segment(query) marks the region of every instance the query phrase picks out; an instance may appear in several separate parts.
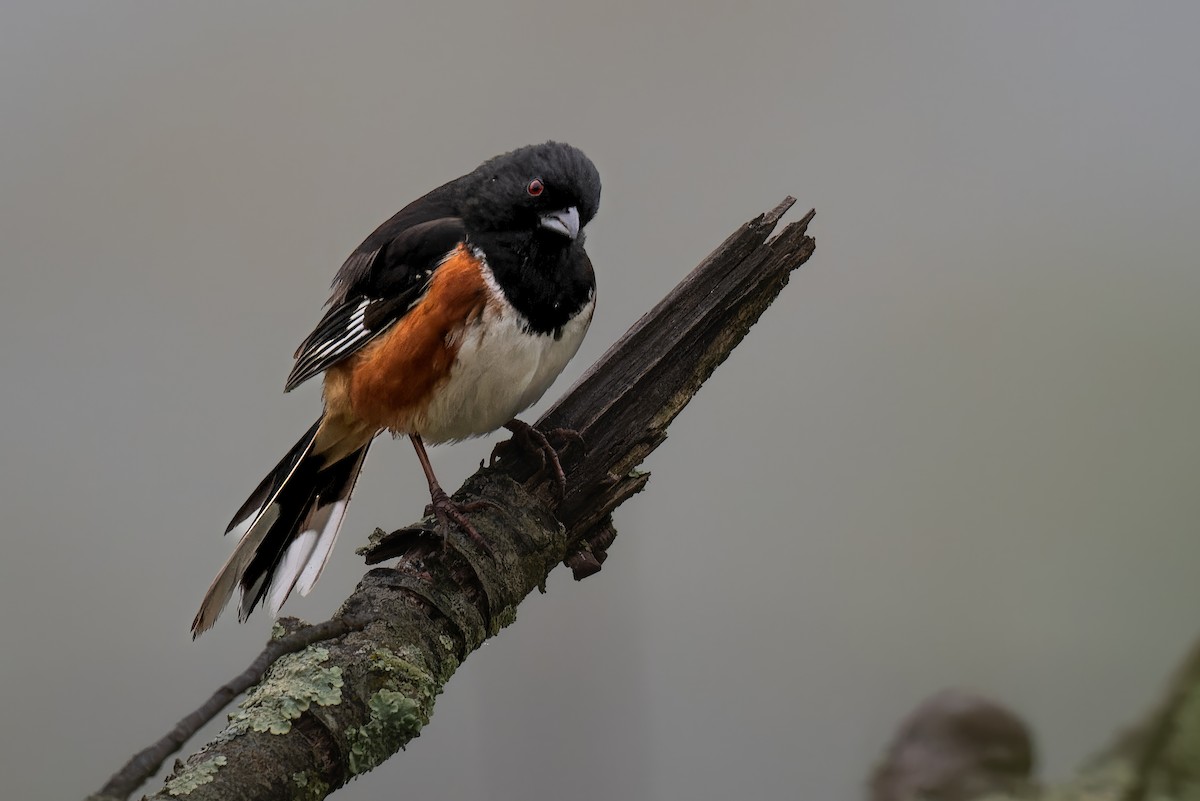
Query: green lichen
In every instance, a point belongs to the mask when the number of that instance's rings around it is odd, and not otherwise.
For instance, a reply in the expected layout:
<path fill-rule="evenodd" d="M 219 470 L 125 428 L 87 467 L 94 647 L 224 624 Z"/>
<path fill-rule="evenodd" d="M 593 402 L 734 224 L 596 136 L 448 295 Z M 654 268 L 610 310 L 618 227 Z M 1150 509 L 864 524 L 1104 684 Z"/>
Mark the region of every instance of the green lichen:
<path fill-rule="evenodd" d="M 440 680 L 443 684 L 449 680 L 460 664 L 460 661 L 456 654 L 449 654 L 441 662 Z"/>
<path fill-rule="evenodd" d="M 438 641 L 446 652 L 445 656 L 440 660 L 439 667 L 439 678 L 441 683 L 448 681 L 460 664 L 460 660 L 458 654 L 458 644 L 454 638 L 444 634 L 439 636 Z"/>
<path fill-rule="evenodd" d="M 350 748 L 349 760 L 351 773 L 357 775 L 373 769 L 419 734 L 422 727 L 429 721 L 421 711 L 420 704 L 402 692 L 383 688 L 369 699 L 370 719 L 367 724 L 347 731 Z"/>
<path fill-rule="evenodd" d="M 1186 694 L 1176 714 L 1175 723 L 1166 757 L 1176 768 L 1185 773 L 1191 781 L 1200 780 L 1200 687 L 1192 687 Z"/>
<path fill-rule="evenodd" d="M 434 682 L 434 678 L 431 674 L 414 663 L 413 658 L 420 658 L 420 651 L 415 649 L 401 649 L 412 653 L 399 654 L 384 646 L 373 651 L 369 657 L 372 669 L 389 673 L 394 677 L 408 682 L 420 688 L 431 686 Z"/>
<path fill-rule="evenodd" d="M 515 622 L 517 614 L 516 606 L 507 606 L 492 616 L 491 636 L 497 635 L 499 631 Z"/>
<path fill-rule="evenodd" d="M 1169 727 L 1166 743 L 1149 768 L 1146 785 L 1152 794 L 1159 794 L 1183 801 L 1193 801 L 1200 798 L 1200 687 L 1193 686 L 1180 696 L 1170 721 L 1165 724 Z"/>
<path fill-rule="evenodd" d="M 166 782 L 165 787 L 170 796 L 186 796 L 199 787 L 213 781 L 220 767 L 227 763 L 226 756 L 216 756 L 210 759 L 185 769 L 172 779 Z"/>
<path fill-rule="evenodd" d="M 267 732 L 274 734 L 287 734 L 293 722 L 313 705 L 332 706 L 342 702 L 342 667 L 323 667 L 322 663 L 329 657 L 328 649 L 321 647 L 311 647 L 298 653 L 281 657 L 264 679 L 241 704 L 241 711 L 231 716 L 226 733 L 232 736 L 246 731 Z"/>
<path fill-rule="evenodd" d="M 422 655 L 419 649 L 404 647 L 397 651 L 382 647 L 370 652 L 369 659 L 372 670 L 385 676 L 385 685 L 368 700 L 370 719 L 365 725 L 349 730 L 347 735 L 350 746 L 350 771 L 356 775 L 372 769 L 405 745 L 412 738 L 418 736 L 421 728 L 428 720 L 426 713 L 439 689 L 436 678 L 418 663 Z"/>
<path fill-rule="evenodd" d="M 1084 799 L 1103 798 L 1120 799 L 1124 798 L 1134 778 L 1134 766 L 1126 760 L 1117 759 L 1084 772 L 1063 785 L 1063 790 L 1069 791 L 1074 799 Z"/>
<path fill-rule="evenodd" d="M 326 798 L 330 791 L 329 785 L 314 771 L 303 771 L 293 773 L 291 777 L 292 781 L 302 792 L 292 797 L 298 799 L 311 799 L 315 801 Z"/>
<path fill-rule="evenodd" d="M 356 555 L 366 556 L 373 550 L 378 547 L 390 534 L 377 526 L 369 536 L 367 544 L 359 547 L 355 551 Z"/>

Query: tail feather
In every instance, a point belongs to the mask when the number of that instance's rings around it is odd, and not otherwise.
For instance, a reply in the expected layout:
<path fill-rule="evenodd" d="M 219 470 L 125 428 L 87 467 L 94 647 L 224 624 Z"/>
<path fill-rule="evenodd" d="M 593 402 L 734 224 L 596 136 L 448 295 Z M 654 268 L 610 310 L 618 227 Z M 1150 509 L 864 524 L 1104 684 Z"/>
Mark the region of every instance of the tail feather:
<path fill-rule="evenodd" d="M 305 434 L 267 475 L 260 483 L 235 514 L 226 528 L 226 535 L 244 524 L 252 524 L 269 502 L 280 490 L 313 447 L 317 433 L 323 421 L 319 418 Z"/>
<path fill-rule="evenodd" d="M 240 608 L 243 618 L 265 597 L 270 614 L 276 615 L 293 590 L 298 588 L 301 595 L 307 595 L 325 567 L 338 535 L 348 503 L 367 451 L 364 447 L 320 472 L 310 500 L 299 523 L 292 530 L 292 539 L 284 546 L 276 566 L 270 571 L 271 579 L 254 594 L 244 590 Z"/>
<path fill-rule="evenodd" d="M 195 637 L 212 626 L 239 584 L 242 589 L 238 615 L 243 621 L 265 599 L 274 615 L 296 586 L 306 595 L 321 573 L 333 547 L 351 494 L 370 442 L 329 466 L 322 457 L 313 453 L 321 422 L 317 421 L 261 483 L 235 516 L 226 533 L 235 532 L 241 539 L 211 585 L 191 626 Z"/>

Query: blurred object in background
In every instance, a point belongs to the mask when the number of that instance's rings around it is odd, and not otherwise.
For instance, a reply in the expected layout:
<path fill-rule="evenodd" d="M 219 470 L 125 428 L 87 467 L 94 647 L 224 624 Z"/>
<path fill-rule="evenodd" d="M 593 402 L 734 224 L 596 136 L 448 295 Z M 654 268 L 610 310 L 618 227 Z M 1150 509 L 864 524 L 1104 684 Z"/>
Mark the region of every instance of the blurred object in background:
<path fill-rule="evenodd" d="M 1035 757 L 1032 733 L 1024 721 L 1010 710 L 984 697 L 959 690 L 944 690 L 924 701 L 901 724 L 882 762 L 871 778 L 870 801 L 966 801 L 992 793 L 1028 795 L 1033 788 Z"/>

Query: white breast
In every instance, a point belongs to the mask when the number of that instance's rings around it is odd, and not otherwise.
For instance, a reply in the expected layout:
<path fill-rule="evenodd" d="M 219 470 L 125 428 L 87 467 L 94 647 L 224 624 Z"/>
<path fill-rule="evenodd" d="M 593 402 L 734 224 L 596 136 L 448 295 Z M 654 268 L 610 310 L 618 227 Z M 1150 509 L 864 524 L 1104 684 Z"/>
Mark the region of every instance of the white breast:
<path fill-rule="evenodd" d="M 590 323 L 594 309 L 594 297 L 590 298 L 580 313 L 564 326 L 559 337 L 526 331 L 523 317 L 509 303 L 488 269 L 483 267 L 491 297 L 482 314 L 461 336 L 456 362 L 447 381 L 441 388 L 415 428 L 430 443 L 458 440 L 490 433 L 539 400 L 578 350 Z"/>

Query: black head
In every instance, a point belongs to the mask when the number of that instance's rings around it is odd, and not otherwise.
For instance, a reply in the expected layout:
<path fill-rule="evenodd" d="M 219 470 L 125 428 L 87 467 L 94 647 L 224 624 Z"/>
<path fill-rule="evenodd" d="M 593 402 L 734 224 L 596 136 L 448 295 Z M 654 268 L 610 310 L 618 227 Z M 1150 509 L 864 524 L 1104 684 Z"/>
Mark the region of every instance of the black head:
<path fill-rule="evenodd" d="M 600 180 L 595 165 L 579 150 L 565 143 L 547 142 L 543 144 L 526 146 L 491 159 L 460 180 L 461 196 L 461 212 L 469 230 L 485 232 L 527 231 L 550 237 L 563 237 L 564 243 L 574 240 L 597 213 L 600 195 Z"/>

